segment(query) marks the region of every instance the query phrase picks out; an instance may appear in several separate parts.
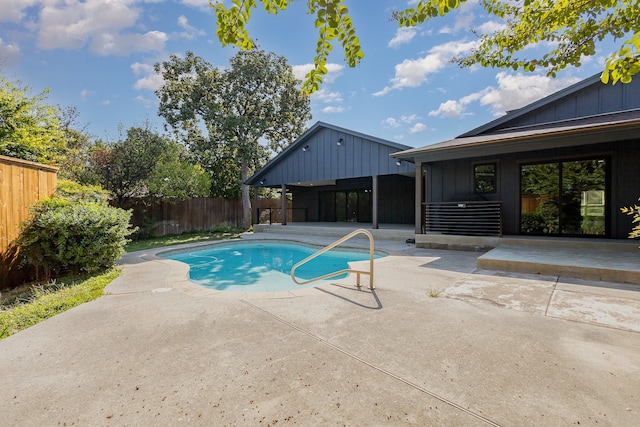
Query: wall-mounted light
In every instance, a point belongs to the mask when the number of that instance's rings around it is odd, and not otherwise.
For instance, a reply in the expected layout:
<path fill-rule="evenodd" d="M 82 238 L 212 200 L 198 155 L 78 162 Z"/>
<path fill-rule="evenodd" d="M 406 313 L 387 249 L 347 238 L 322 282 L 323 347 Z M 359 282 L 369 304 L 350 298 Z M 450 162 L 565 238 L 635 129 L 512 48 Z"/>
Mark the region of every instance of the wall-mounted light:
<path fill-rule="evenodd" d="M 337 142 L 337 145 L 340 146 L 344 143 L 344 142 L 343 138 L 339 138 Z"/>
<path fill-rule="evenodd" d="M 398 159 L 397 161 L 396 159 L 396 164 L 397 166 L 401 166 L 402 162 L 402 160 Z"/>
<path fill-rule="evenodd" d="M 309 150 L 309 145 L 305 145 L 302 149 L 303 152 L 305 152 Z"/>
<path fill-rule="evenodd" d="M 266 179 L 262 179 L 259 181 L 260 185 L 263 185 L 266 181 Z"/>

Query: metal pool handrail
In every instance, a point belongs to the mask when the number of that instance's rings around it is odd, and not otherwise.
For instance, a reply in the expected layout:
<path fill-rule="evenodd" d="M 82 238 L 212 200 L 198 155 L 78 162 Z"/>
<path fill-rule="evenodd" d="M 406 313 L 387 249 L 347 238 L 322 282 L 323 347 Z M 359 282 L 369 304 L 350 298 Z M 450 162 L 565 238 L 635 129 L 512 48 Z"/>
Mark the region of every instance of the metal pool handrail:
<path fill-rule="evenodd" d="M 293 281 L 298 285 L 302 285 L 340 275 L 347 273 L 357 273 L 357 286 L 361 288 L 360 279 L 360 274 L 366 274 L 370 276 L 369 283 L 369 287 L 372 291 L 374 287 L 373 279 L 374 275 L 374 240 L 373 236 L 369 231 L 362 229 L 358 229 L 320 250 L 294 265 L 291 270 L 291 276 Z M 295 270 L 302 265 L 306 263 L 359 234 L 365 234 L 369 239 L 369 250 L 370 254 L 369 265 L 370 263 L 369 271 L 357 270 L 348 268 L 304 281 L 299 281 L 295 276 Z"/>

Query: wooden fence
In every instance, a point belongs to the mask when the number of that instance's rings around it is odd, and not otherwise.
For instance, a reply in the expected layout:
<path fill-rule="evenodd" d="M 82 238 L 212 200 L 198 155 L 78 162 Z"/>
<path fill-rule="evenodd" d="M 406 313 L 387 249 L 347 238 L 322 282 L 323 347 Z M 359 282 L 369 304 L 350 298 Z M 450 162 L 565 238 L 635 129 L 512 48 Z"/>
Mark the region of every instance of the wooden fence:
<path fill-rule="evenodd" d="M 57 181 L 57 168 L 37 163 L 4 156 L 0 156 L 0 252 L 4 252 L 12 241 L 18 236 L 19 226 L 27 218 L 29 210 L 36 201 L 52 195 L 56 189 Z"/>
<path fill-rule="evenodd" d="M 31 273 L 25 269 L 17 269 L 14 265 L 17 261 L 15 248 L 11 248 L 11 242 L 18 236 L 20 224 L 27 219 L 29 211 L 36 201 L 52 195 L 56 189 L 57 181 L 57 168 L 37 163 L 4 156 L 0 156 L 0 289 L 15 283 L 20 283 Z"/>
<path fill-rule="evenodd" d="M 143 234 L 157 237 L 167 235 L 179 234 L 187 232 L 208 230 L 218 225 L 240 226 L 242 222 L 242 203 L 240 199 L 208 198 L 202 197 L 172 203 L 166 202 L 154 202 L 140 203 L 133 208 L 131 223 L 135 226 L 139 227 Z"/>

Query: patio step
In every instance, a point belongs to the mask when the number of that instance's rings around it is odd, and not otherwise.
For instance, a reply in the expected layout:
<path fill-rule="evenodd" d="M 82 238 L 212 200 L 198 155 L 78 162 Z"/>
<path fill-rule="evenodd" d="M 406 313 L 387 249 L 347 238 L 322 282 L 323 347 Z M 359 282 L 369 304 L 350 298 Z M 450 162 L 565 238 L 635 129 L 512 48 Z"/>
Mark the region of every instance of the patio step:
<path fill-rule="evenodd" d="M 621 283 L 640 284 L 640 250 L 637 242 L 629 241 L 596 241 L 564 240 L 556 241 L 545 239 L 506 239 L 497 247 L 479 257 L 477 261 L 478 268 L 493 270 L 561 276 Z"/>
<path fill-rule="evenodd" d="M 390 225 L 388 226 L 382 225 L 377 229 L 372 229 L 370 224 L 340 224 L 324 226 L 316 223 L 301 223 L 297 224 L 289 224 L 284 226 L 280 224 L 253 224 L 254 233 L 276 233 L 280 235 L 313 236 L 336 238 L 342 237 L 357 229 L 361 228 L 371 232 L 375 239 L 384 239 L 404 242 L 408 239 L 413 239 L 415 236 L 412 226 L 401 227 Z"/>

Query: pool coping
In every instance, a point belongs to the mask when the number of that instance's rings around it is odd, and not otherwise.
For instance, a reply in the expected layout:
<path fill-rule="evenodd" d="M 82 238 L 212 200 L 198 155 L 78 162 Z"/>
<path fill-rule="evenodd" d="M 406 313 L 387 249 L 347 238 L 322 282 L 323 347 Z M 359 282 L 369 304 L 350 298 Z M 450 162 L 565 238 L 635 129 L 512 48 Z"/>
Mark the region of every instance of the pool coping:
<path fill-rule="evenodd" d="M 345 278 L 335 280 L 316 286 L 285 291 L 269 292 L 247 292 L 225 291 L 207 288 L 191 281 L 189 277 L 190 266 L 186 263 L 162 257 L 158 254 L 170 252 L 178 252 L 195 248 L 201 248 L 226 244 L 230 242 L 295 243 L 322 249 L 325 245 L 321 243 L 311 243 L 293 238 L 254 238 L 248 239 L 242 238 L 200 242 L 169 246 L 167 246 L 128 253 L 126 258 L 138 258 L 147 261 L 157 262 L 169 266 L 170 270 L 166 277 L 166 287 L 155 288 L 152 292 L 161 292 L 174 289 L 193 296 L 210 297 L 221 297 L 235 299 L 279 299 L 296 298 L 315 293 L 317 288 L 321 288 L 335 284 L 347 284 L 352 285 L 354 274 L 350 273 Z M 374 260 L 374 262 L 382 261 L 392 255 L 397 255 L 396 251 L 374 247 L 375 253 L 384 252 L 387 256 Z M 368 240 L 366 246 L 358 245 L 340 245 L 339 249 L 368 249 Z M 350 262 L 349 266 L 369 261 L 360 261 Z M 369 289 L 368 284 L 364 282 L 362 289 Z M 121 264 L 127 264 L 125 258 Z"/>

